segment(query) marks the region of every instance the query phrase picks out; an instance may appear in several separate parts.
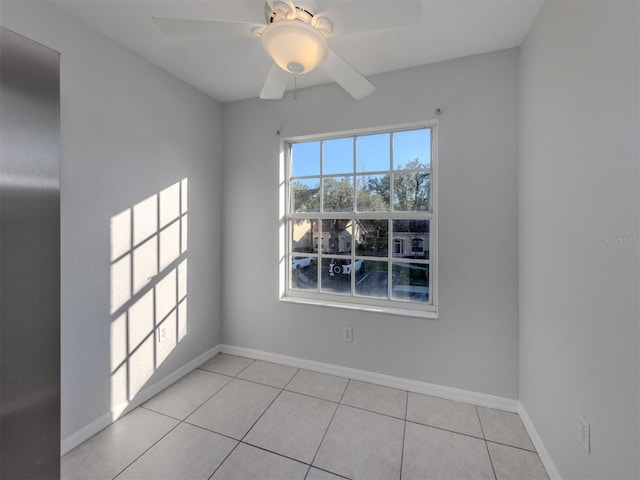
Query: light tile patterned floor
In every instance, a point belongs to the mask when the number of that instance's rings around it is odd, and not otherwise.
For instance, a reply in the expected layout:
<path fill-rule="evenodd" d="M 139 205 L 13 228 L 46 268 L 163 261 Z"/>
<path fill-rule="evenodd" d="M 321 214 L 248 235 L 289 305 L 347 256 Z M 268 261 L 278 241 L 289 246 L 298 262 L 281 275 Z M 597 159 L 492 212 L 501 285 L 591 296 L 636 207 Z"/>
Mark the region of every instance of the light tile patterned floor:
<path fill-rule="evenodd" d="M 517 414 L 504 412 L 242 357 L 220 354 L 161 393 L 64 456 L 62 460 L 62 479 L 73 479 L 213 479 L 334 480 L 343 478 L 379 480 L 390 479 L 439 479 L 548 480 L 545 470 Z"/>

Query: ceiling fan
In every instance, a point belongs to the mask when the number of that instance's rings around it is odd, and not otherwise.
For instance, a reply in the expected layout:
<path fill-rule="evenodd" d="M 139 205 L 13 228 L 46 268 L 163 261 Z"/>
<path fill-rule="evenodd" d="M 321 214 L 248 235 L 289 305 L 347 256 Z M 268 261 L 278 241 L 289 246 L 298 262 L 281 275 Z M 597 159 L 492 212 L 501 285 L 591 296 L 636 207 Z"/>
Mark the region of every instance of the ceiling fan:
<path fill-rule="evenodd" d="M 261 99 L 282 99 L 290 75 L 302 75 L 310 72 L 319 66 L 355 99 L 360 100 L 376 90 L 374 85 L 329 47 L 327 39 L 335 35 L 356 33 L 412 25 L 420 22 L 420 1 L 397 1 L 391 2 L 369 1 L 332 1 L 333 8 L 325 10 L 314 0 L 266 0 L 264 11 L 265 23 L 217 19 L 196 19 L 161 17 L 153 17 L 154 22 L 166 34 L 174 36 L 184 36 L 251 34 L 261 39 L 264 48 L 273 60 L 260 94 Z"/>

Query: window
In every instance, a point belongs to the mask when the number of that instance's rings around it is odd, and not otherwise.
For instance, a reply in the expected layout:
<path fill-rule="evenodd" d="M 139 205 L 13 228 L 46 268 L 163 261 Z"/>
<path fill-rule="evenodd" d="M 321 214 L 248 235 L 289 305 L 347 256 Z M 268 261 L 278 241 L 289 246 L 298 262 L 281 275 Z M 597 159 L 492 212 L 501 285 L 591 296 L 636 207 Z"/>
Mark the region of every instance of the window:
<path fill-rule="evenodd" d="M 435 291 L 436 210 L 435 205 L 435 125 L 317 138 L 289 139 L 285 144 L 285 190 L 284 255 L 286 266 L 282 270 L 283 299 L 335 306 L 434 317 L 436 312 Z"/>

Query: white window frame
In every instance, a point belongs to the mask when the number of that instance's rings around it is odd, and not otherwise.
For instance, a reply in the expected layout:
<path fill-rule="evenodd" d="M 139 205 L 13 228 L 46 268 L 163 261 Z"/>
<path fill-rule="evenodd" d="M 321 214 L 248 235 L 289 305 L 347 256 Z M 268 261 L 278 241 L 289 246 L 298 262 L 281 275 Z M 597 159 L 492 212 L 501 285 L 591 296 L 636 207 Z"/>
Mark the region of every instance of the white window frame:
<path fill-rule="evenodd" d="M 282 138 L 280 152 L 280 244 L 279 297 L 281 301 L 322 306 L 434 319 L 438 317 L 437 232 L 438 205 L 437 144 L 437 121 L 432 121 L 383 127 L 371 129 L 362 129 L 324 134 Z M 354 184 L 354 212 L 316 212 L 309 214 L 297 214 L 291 212 L 291 144 L 308 142 L 421 129 L 431 129 L 431 184 L 430 197 L 431 211 L 419 212 L 394 211 L 380 212 L 356 212 L 357 189 Z M 344 218 L 406 220 L 429 220 L 429 273 L 429 303 L 396 299 L 392 299 L 392 285 L 389 281 L 389 298 L 385 299 L 354 295 L 355 274 L 351 276 L 352 285 L 351 294 L 335 294 L 320 290 L 320 279 L 322 266 L 318 265 L 318 290 L 311 290 L 291 288 L 292 277 L 291 256 L 307 256 L 315 258 L 318 264 L 320 251 L 311 253 L 293 252 L 291 244 L 292 235 L 289 229 L 289 220 L 304 216 L 318 220 Z M 355 247 L 351 249 L 351 254 L 343 257 L 351 260 L 352 264 L 358 259 L 398 262 L 399 258 L 394 256 L 396 238 L 390 228 L 388 235 L 388 257 L 367 257 L 355 255 Z M 322 184 L 322 170 L 319 176 Z M 391 144 L 391 156 L 394 148 Z M 407 262 L 415 261 L 409 258 Z"/>

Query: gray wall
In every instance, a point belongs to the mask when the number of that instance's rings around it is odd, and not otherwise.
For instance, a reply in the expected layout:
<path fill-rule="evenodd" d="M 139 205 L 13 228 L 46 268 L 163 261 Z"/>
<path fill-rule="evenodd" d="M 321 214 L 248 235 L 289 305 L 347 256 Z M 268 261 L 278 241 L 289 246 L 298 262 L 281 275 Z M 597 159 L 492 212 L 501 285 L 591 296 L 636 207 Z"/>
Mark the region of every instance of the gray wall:
<path fill-rule="evenodd" d="M 378 89 L 369 97 L 357 103 L 335 84 L 298 91 L 296 101 L 290 93 L 283 101 L 246 100 L 223 105 L 224 205 L 224 290 L 223 337 L 224 343 L 511 398 L 518 396 L 517 251 L 517 50 L 509 50 L 375 76 L 371 79 Z M 278 129 L 283 137 L 433 120 L 437 106 L 445 111 L 439 118 L 439 320 L 429 320 L 287 303 L 278 301 L 278 180 L 279 144 Z M 342 342 L 342 325 L 354 326 L 354 343 Z"/>
<path fill-rule="evenodd" d="M 634 2 L 546 2 L 521 49 L 520 82 L 519 244 L 520 272 L 520 398 L 563 478 L 639 478 L 639 362 L 638 355 L 639 281 L 639 176 L 638 153 L 639 72 L 638 3 Z M 580 411 L 591 424 L 592 451 L 589 456 L 578 441 L 576 411 Z"/>
<path fill-rule="evenodd" d="M 110 311 L 110 224 L 112 217 L 184 178 L 188 178 L 188 306 L 188 333 L 149 378 L 144 377 L 144 385 L 153 384 L 220 342 L 221 320 L 220 272 L 221 178 L 221 106 L 210 98 L 48 5 L 37 2 L 3 2 L 0 11 L 2 25 L 61 52 L 61 247 L 62 435 L 63 439 L 109 412 L 112 407 L 110 322 L 114 319 Z"/>

